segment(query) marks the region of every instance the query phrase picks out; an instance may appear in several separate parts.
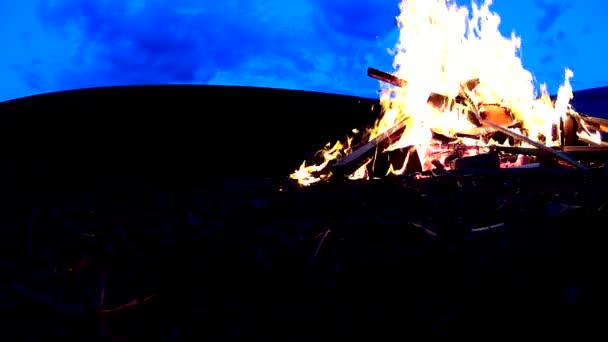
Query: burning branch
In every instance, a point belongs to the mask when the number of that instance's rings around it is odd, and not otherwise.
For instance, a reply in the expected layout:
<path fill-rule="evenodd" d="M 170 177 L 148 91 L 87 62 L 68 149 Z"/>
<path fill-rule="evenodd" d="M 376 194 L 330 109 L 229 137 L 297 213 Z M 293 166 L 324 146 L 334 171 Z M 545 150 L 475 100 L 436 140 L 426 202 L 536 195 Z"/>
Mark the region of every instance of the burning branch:
<path fill-rule="evenodd" d="M 404 118 L 396 123 L 396 124 L 386 131 L 375 138 L 353 150 L 353 152 L 336 161 L 333 167 L 341 170 L 343 175 L 355 170 L 353 170 L 353 163 L 358 167 L 358 162 L 369 156 L 375 149 L 386 144 L 389 141 L 393 140 L 397 135 L 401 134 L 406 127 L 405 121 L 409 118 Z"/>
<path fill-rule="evenodd" d="M 568 165 L 580 170 L 588 170 L 588 168 L 582 165 L 563 152 L 561 153 L 553 149 L 522 135 L 489 120 L 483 119 L 478 106 L 468 97 L 469 108 L 483 126 L 488 126 L 515 139 L 526 143 L 534 147 L 556 159 L 564 162 Z"/>
<path fill-rule="evenodd" d="M 341 174 L 348 174 L 355 171 L 359 166 L 377 150 L 388 147 L 386 143 L 396 139 L 406 128 L 406 122 L 410 117 L 402 117 L 395 124 L 373 139 L 353 149 L 352 153 L 348 154 L 342 158 L 337 160 L 332 166 L 334 170 Z M 451 99 L 447 96 L 435 93 L 431 93 L 427 101 L 431 105 L 436 107 L 460 105 L 465 104 L 465 97 L 462 93 L 454 99 Z M 369 76 L 371 77 L 398 87 L 404 87 L 408 85 L 408 82 L 389 73 L 370 67 L 367 71 Z M 464 87 L 469 90 L 474 89 L 479 83 L 479 79 L 473 79 L 465 83 Z M 483 133 L 487 133 L 486 129 Z"/>
<path fill-rule="evenodd" d="M 526 137 L 507 128 L 496 124 L 490 121 L 483 120 L 482 123 L 491 127 L 517 140 L 522 141 L 526 143 L 535 147 L 541 151 L 549 155 L 558 160 L 562 161 L 571 166 L 577 169 L 582 170 L 588 170 L 588 168 L 584 166 L 575 160 L 570 157 L 566 152 L 559 152 L 553 149 Z"/>
<path fill-rule="evenodd" d="M 407 86 L 408 82 L 393 75 L 374 68 L 369 67 L 367 71 L 368 76 L 372 77 L 373 78 L 387 83 L 398 87 L 403 87 Z"/>
<path fill-rule="evenodd" d="M 574 112 L 570 113 L 587 124 L 591 126 L 593 126 L 598 130 L 604 133 L 608 133 L 608 120 L 600 118 L 590 116 Z"/>

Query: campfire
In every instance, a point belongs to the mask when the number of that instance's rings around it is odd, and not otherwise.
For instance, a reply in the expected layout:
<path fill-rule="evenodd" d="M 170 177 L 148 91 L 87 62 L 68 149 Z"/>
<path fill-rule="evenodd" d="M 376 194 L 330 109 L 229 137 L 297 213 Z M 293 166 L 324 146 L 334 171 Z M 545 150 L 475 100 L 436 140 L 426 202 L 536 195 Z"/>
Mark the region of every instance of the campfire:
<path fill-rule="evenodd" d="M 395 70 L 392 74 L 369 67 L 368 75 L 382 82 L 381 98 L 382 114 L 373 127 L 366 129 L 353 129 L 353 134 L 345 139 L 327 145 L 290 176 L 302 186 L 335 178 L 364 179 L 415 174 L 420 177 L 451 171 L 510 168 L 565 167 L 587 170 L 604 166 L 601 158 L 588 158 L 589 153 L 603 157 L 607 151 L 600 135 L 608 130 L 608 121 L 584 115 L 575 111 L 570 104 L 573 94 L 570 80 L 575 73 L 565 68 L 564 80 L 555 97 L 551 97 L 545 84 L 536 86 L 531 72 L 525 69 L 518 54 L 521 42 L 518 36 L 504 37 L 499 30 L 500 16 L 490 10 L 491 0 L 487 0 L 480 6 L 472 3 L 472 11 L 445 0 L 402 0 L 398 20 L 400 35 L 394 59 Z"/>

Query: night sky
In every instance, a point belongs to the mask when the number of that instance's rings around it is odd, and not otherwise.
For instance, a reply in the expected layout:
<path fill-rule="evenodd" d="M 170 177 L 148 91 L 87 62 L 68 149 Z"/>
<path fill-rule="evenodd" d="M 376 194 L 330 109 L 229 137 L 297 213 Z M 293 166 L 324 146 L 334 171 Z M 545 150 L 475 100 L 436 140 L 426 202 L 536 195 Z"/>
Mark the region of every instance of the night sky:
<path fill-rule="evenodd" d="M 395 18 L 398 14 L 398 0 L 223 0 L 219 1 L 201 0 L 0 0 L 0 38 L 5 43 L 0 58 L 0 101 L 45 92 L 97 86 L 147 84 L 205 84 L 242 85 L 297 89 L 376 97 L 379 84 L 366 76 L 366 67 L 371 66 L 391 72 L 393 59 L 387 50 L 394 47 L 398 35 Z M 605 43 L 608 2 L 601 0 L 495 0 L 491 8 L 502 17 L 501 30 L 506 37 L 514 31 L 523 38 L 522 56 L 524 64 L 540 82 L 547 82 L 552 93 L 563 80 L 564 67 L 570 67 L 575 73 L 572 83 L 575 90 L 608 85 L 608 68 L 604 67 L 608 48 Z"/>

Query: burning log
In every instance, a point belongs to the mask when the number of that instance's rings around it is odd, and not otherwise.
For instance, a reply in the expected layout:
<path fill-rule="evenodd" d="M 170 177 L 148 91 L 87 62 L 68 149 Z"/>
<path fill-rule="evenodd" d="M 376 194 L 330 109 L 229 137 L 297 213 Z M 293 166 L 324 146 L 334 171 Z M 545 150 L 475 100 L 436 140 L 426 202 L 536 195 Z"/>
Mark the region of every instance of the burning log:
<path fill-rule="evenodd" d="M 406 127 L 405 121 L 409 118 L 403 118 L 392 127 L 377 137 L 353 149 L 351 153 L 336 161 L 332 166 L 333 171 L 343 175 L 353 172 L 370 158 L 379 149 L 388 148 L 388 144 L 402 133 Z M 370 67 L 367 72 L 370 77 L 374 78 L 398 87 L 403 87 L 407 86 L 408 82 L 393 75 Z M 447 96 L 441 94 L 431 93 L 427 101 L 428 103 L 438 108 L 448 106 L 453 107 L 454 105 L 464 103 L 464 98 L 462 94 L 455 99 L 451 99 Z M 484 110 L 483 115 L 490 120 L 494 120 L 500 123 L 509 122 L 513 122 L 510 116 L 506 120 L 504 116 L 509 112 L 497 110 L 489 104 Z M 464 87 L 469 90 L 474 89 L 479 83 L 479 79 L 473 79 L 465 83 Z M 471 134 L 479 138 L 481 132 L 476 132 Z"/>
<path fill-rule="evenodd" d="M 562 154 L 566 153 L 572 156 L 575 160 L 583 162 L 599 163 L 603 163 L 603 165 L 608 165 L 608 147 L 602 146 L 564 146 L 560 148 L 555 148 L 556 152 Z M 499 153 L 503 153 L 511 155 L 528 156 L 534 156 L 538 158 L 542 165 L 545 161 L 539 158 L 547 157 L 547 154 L 536 148 L 509 146 L 497 146 L 493 149 Z"/>
<path fill-rule="evenodd" d="M 410 147 L 402 148 L 384 152 L 377 155 L 374 161 L 370 166 L 370 173 L 372 177 L 383 177 L 390 174 L 397 175 L 406 175 L 422 171 L 422 167 L 419 156 L 415 147 L 411 146 Z"/>
<path fill-rule="evenodd" d="M 393 75 L 374 68 L 369 67 L 367 71 L 368 75 L 369 76 L 373 78 L 398 87 L 405 87 L 408 83 L 408 82 Z"/>
<path fill-rule="evenodd" d="M 585 145 L 608 146 L 608 143 L 603 141 L 601 135 L 607 133 L 608 133 L 608 120 L 600 118 L 588 116 L 574 111 L 569 111 L 563 125 L 564 142 L 564 146 L 578 146 Z"/>
<path fill-rule="evenodd" d="M 388 144 L 402 133 L 406 127 L 405 123 L 406 119 L 403 119 L 391 128 L 370 141 L 359 146 L 353 149 L 353 152 L 336 161 L 333 165 L 333 171 L 345 175 L 353 172 L 364 163 L 367 159 L 373 155 L 378 148 L 384 147 L 388 147 Z"/>
<path fill-rule="evenodd" d="M 590 116 L 578 113 L 576 113 L 577 117 L 589 125 L 593 126 L 598 130 L 604 133 L 608 133 L 608 120 L 600 118 Z"/>
<path fill-rule="evenodd" d="M 557 160 L 563 161 L 568 165 L 580 170 L 588 170 L 588 168 L 584 166 L 575 160 L 570 157 L 567 153 L 563 152 L 559 152 L 553 149 L 535 141 L 513 131 L 509 129 L 496 124 L 490 121 L 480 120 L 484 125 L 487 125 L 507 135 L 512 137 L 517 140 L 522 141 L 535 147 L 540 151 L 552 157 Z"/>
<path fill-rule="evenodd" d="M 607 154 L 608 157 L 608 147 L 604 146 L 564 146 L 563 149 L 566 152 L 580 154 L 590 153 L 591 154 L 599 153 L 606 154 Z"/>
<path fill-rule="evenodd" d="M 563 123 L 563 140 L 562 142 L 564 146 L 574 146 L 579 144 L 579 140 L 577 136 L 577 132 L 579 128 L 577 121 L 572 115 L 567 115 L 567 116 Z"/>
<path fill-rule="evenodd" d="M 515 132 L 508 128 L 496 123 L 493 121 L 484 119 L 481 114 L 481 105 L 479 106 L 474 103 L 468 97 L 467 101 L 471 111 L 475 116 L 481 125 L 489 127 L 510 137 L 519 141 L 521 141 L 535 147 L 541 151 L 555 159 L 563 162 L 568 165 L 580 170 L 588 170 L 588 168 L 571 158 L 568 154 L 563 152 L 561 153 L 547 146 L 533 140 L 525 136 Z"/>
<path fill-rule="evenodd" d="M 385 132 L 366 143 L 354 148 L 353 152 L 336 161 L 332 166 L 332 172 L 343 175 L 351 174 L 371 158 L 378 155 L 378 149 L 382 153 L 383 149 L 389 146 L 390 142 L 394 140 L 403 132 L 406 127 L 405 122 L 408 118 L 405 118 Z M 494 125 L 494 121 L 513 124 L 509 112 L 495 105 L 487 105 L 488 110 L 484 112 L 483 119 L 478 122 L 482 125 L 473 131 L 462 133 L 471 137 L 476 138 L 493 132 L 500 131 L 500 129 L 493 128 L 489 130 L 485 124 L 486 120 Z M 396 151 L 396 152 L 383 155 L 383 159 L 394 160 L 394 154 L 402 153 L 404 151 Z M 418 171 L 415 165 L 405 166 L 405 171 L 410 171 L 414 172 Z M 396 167 L 396 163 L 384 162 L 380 162 L 379 165 Z M 466 160 L 461 168 L 468 168 Z M 381 167 L 378 170 L 389 170 Z"/>

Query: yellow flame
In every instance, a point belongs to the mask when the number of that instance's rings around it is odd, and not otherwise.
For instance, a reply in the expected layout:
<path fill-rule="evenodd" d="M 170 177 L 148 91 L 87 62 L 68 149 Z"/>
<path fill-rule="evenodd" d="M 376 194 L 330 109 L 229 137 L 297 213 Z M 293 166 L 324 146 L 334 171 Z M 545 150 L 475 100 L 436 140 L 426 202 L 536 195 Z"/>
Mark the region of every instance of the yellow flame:
<path fill-rule="evenodd" d="M 382 116 L 369 131 L 369 141 L 397 125 L 406 125 L 403 134 L 388 149 L 415 146 L 424 169 L 429 169 L 429 155 L 438 151 L 431 147 L 432 131 L 450 136 L 456 133 L 479 129 L 468 117 L 471 105 L 481 108 L 486 104 L 508 109 L 513 121 L 520 122 L 524 130 L 531 139 L 550 145 L 558 145 L 560 140 L 556 133 L 561 119 L 565 117 L 572 94 L 570 79 L 574 73 L 566 68 L 564 84 L 559 88 L 558 96 L 554 104 L 544 84 L 540 86 L 540 97 L 538 97 L 532 74 L 524 68 L 519 55 L 521 39 L 514 34 L 505 38 L 499 30 L 500 16 L 489 9 L 493 1 L 487 0 L 480 5 L 473 3 L 470 12 L 465 6 L 457 6 L 453 0 L 402 0 L 400 4 L 401 13 L 397 18 L 400 33 L 394 60 L 395 76 L 408 82 L 403 88 L 390 88 L 383 91 L 380 100 L 383 110 Z M 440 105 L 428 100 L 432 94 L 441 94 L 449 105 Z M 467 99 L 465 106 L 455 105 L 453 100 L 460 96 Z M 466 86 L 471 80 L 478 80 L 472 90 Z M 390 173 L 400 173 L 391 166 Z M 484 144 L 479 139 L 472 144 Z M 328 165 L 326 160 L 320 165 Z"/>
<path fill-rule="evenodd" d="M 373 160 L 370 158 L 354 172 L 350 175 L 347 177 L 352 180 L 356 180 L 369 179 L 368 169 L 367 168 L 368 164 Z"/>
<path fill-rule="evenodd" d="M 346 148 L 339 140 L 332 146 L 328 143 L 325 148 L 317 152 L 317 154 L 322 156 L 323 160 L 320 164 L 306 165 L 306 160 L 301 164 L 300 168 L 290 175 L 291 179 L 297 180 L 299 184 L 305 186 L 316 183 L 322 180 L 325 176 L 318 173 L 324 170 L 330 162 L 336 159 L 343 154 L 346 149 L 348 149 L 351 140 L 349 139 Z"/>

